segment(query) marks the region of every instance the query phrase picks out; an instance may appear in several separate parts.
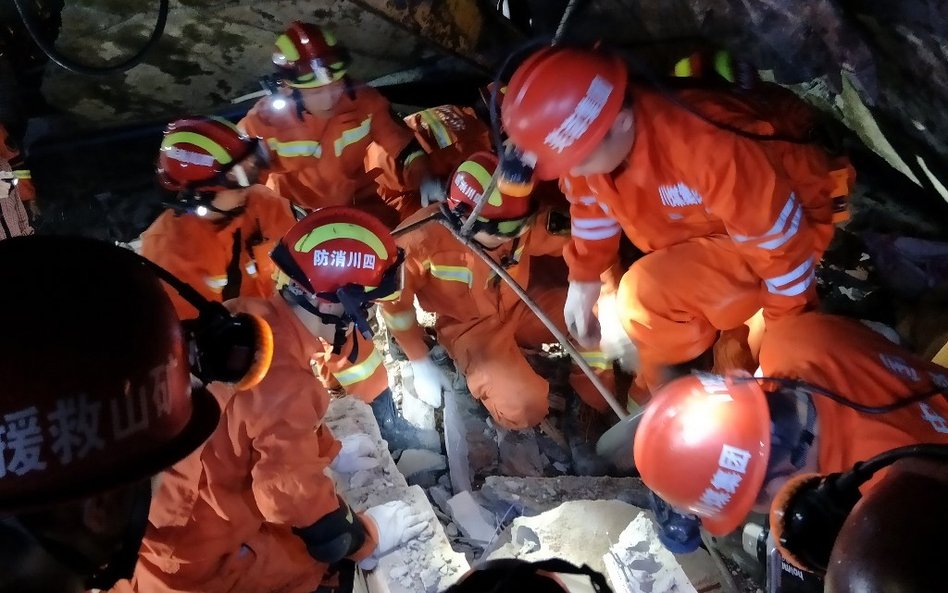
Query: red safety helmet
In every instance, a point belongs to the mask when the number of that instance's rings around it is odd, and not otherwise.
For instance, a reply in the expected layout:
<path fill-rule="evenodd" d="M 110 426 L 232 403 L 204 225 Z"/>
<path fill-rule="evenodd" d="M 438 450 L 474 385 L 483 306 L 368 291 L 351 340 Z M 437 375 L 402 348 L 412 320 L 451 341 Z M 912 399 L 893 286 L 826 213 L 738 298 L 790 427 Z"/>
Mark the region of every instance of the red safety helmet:
<path fill-rule="evenodd" d="M 724 535 L 736 529 L 751 510 L 764 482 L 771 448 L 770 417 L 766 397 L 758 384 L 748 375 L 733 374 L 727 377 L 698 373 L 672 381 L 657 392 L 649 405 L 636 432 L 633 456 L 643 482 L 661 498 L 679 510 L 686 510 L 698 516 L 707 530 L 714 535 Z"/>
<path fill-rule="evenodd" d="M 331 32 L 314 24 L 295 21 L 290 24 L 285 33 L 277 38 L 272 59 L 279 72 L 280 76 L 288 86 L 296 88 L 313 88 L 328 85 L 345 77 L 349 62 L 348 53 L 339 45 Z"/>
<path fill-rule="evenodd" d="M 9 290 L 0 290 L 0 308 L 16 313 L 5 318 L 0 346 L 0 423 L 4 447 L 0 461 L 0 513 L 14 513 L 82 498 L 151 477 L 190 454 L 215 430 L 220 413 L 215 400 L 204 388 L 192 391 L 186 341 L 171 302 L 153 273 L 133 254 L 111 244 L 75 237 L 29 236 L 0 241 L 0 261 Z M 68 287 L 68 301 L 64 301 L 63 287 Z"/>
<path fill-rule="evenodd" d="M 399 259 L 398 249 L 390 232 L 381 221 L 360 210 L 341 206 L 322 208 L 311 213 L 293 226 L 279 242 L 272 255 L 280 270 L 310 293 L 317 296 L 331 295 L 348 286 L 356 286 L 367 293 L 376 289 L 384 283 L 385 276 Z"/>
<path fill-rule="evenodd" d="M 228 179 L 228 173 L 249 156 L 258 152 L 263 148 L 258 139 L 249 137 L 227 120 L 217 117 L 192 117 L 171 122 L 166 128 L 160 150 L 157 173 L 162 186 L 173 191 L 194 191 L 213 192 L 253 184 L 257 179 Z M 258 155 L 264 161 L 265 155 Z"/>
<path fill-rule="evenodd" d="M 618 56 L 602 52 L 567 48 L 545 48 L 534 54 L 516 69 L 504 95 L 501 112 L 504 129 L 515 145 L 524 151 L 533 154 L 537 158 L 536 173 L 540 179 L 548 180 L 567 175 L 570 169 L 585 160 L 603 140 L 623 105 L 628 77 L 626 66 Z"/>
<path fill-rule="evenodd" d="M 469 213 L 481 199 L 493 176 L 498 164 L 497 156 L 489 152 L 478 152 L 472 155 L 457 168 L 452 176 L 450 190 L 447 200 L 448 207 L 454 212 L 463 217 Z M 515 197 L 503 194 L 495 188 L 480 213 L 476 225 L 476 229 L 504 236 L 512 236 L 518 234 L 523 225 L 534 210 L 534 202 L 527 197 Z"/>

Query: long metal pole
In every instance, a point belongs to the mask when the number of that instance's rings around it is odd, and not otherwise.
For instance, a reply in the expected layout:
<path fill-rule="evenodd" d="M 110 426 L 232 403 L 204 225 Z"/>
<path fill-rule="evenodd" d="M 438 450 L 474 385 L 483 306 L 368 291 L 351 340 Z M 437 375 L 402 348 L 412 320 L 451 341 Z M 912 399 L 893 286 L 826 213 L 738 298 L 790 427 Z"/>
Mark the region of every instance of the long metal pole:
<path fill-rule="evenodd" d="M 496 189 L 501 169 L 498 165 L 493 174 L 491 180 L 486 189 L 482 194 L 468 217 L 461 227 L 459 231 L 452 226 L 449 227 L 455 235 L 462 239 L 470 236 L 474 225 L 480 213 L 488 202 L 490 197 Z"/>
<path fill-rule="evenodd" d="M 627 417 L 628 413 L 615 397 L 607 388 L 582 356 L 553 322 L 509 273 L 486 253 L 480 245 L 468 237 L 461 234 L 447 217 L 442 217 L 435 220 L 450 230 L 460 242 L 477 255 L 502 279 L 503 279 L 552 334 L 577 365 L 587 376 L 612 409 L 621 420 Z"/>

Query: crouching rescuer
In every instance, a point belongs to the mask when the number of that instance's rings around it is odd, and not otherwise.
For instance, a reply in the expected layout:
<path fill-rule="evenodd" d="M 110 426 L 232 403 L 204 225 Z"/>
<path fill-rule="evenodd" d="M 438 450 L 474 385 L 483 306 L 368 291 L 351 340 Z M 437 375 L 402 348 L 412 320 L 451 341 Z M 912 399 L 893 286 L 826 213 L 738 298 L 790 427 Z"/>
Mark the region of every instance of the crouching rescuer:
<path fill-rule="evenodd" d="M 341 356 L 359 356 L 352 326 L 366 332 L 365 299 L 393 291 L 398 252 L 381 223 L 365 213 L 342 207 L 320 209 L 295 225 L 273 251 L 276 265 L 288 275 L 280 292 L 268 299 L 241 297 L 225 304 L 232 311 L 264 319 L 272 330 L 273 354 L 269 372 L 257 385 L 244 389 L 211 387 L 222 410 L 222 420 L 207 443 L 164 475 L 152 506 L 138 570 L 131 586 L 143 593 L 163 592 L 220 593 L 275 591 L 286 593 L 345 591 L 351 586 L 354 562 L 371 569 L 379 558 L 429 529 L 428 518 L 398 500 L 357 512 L 338 495 L 326 469 L 345 474 L 378 466 L 374 453 L 382 444 L 361 433 L 334 436 L 324 422 L 331 395 L 312 372 L 312 358 L 332 342 Z M 387 404 L 389 414 L 379 413 L 384 435 L 396 434 L 390 394 L 384 386 L 375 401 Z M 328 267 L 313 254 L 324 249 L 330 256 Z"/>
<path fill-rule="evenodd" d="M 332 207 L 318 210 L 293 227 L 274 249 L 272 257 L 283 277 L 278 282 L 280 307 L 290 309 L 294 317 L 324 346 L 317 357 L 329 352 L 328 364 L 341 384 L 348 389 L 351 382 L 360 381 L 356 396 L 372 406 L 383 437 L 392 449 L 418 448 L 422 445 L 417 436 L 418 430 L 404 419 L 396 410 L 381 355 L 373 346 L 367 312 L 373 301 L 396 298 L 400 289 L 403 254 L 385 226 L 371 215 L 347 207 Z"/>
<path fill-rule="evenodd" d="M 439 405 L 446 380 L 429 357 L 422 328 L 416 322 L 414 304 L 416 296 L 423 309 L 437 314 L 436 331 L 439 343 L 444 346 L 465 377 L 472 394 L 483 403 L 499 426 L 517 430 L 539 425 L 548 414 L 550 384 L 532 368 L 520 348 L 534 348 L 556 340 L 511 288 L 445 226 L 430 222 L 400 236 L 397 243 L 405 250 L 404 285 L 398 297 L 381 303 L 387 326 L 411 362 L 418 395 L 433 405 Z M 555 323 L 565 329 L 562 312 L 566 296 L 566 285 L 548 277 L 550 260 L 534 267 L 535 259 L 542 256 L 560 257 L 567 240 L 568 217 L 528 198 L 514 197 L 493 191 L 474 225 L 474 240 L 512 275 Z M 496 156 L 482 151 L 460 165 L 453 176 L 447 206 L 451 213 L 465 220 L 486 189 L 497 165 Z M 603 412 L 608 406 L 583 373 L 574 366 L 569 382 L 586 404 Z M 611 383 L 612 377 L 602 353 L 593 348 L 582 354 Z M 436 214 L 441 205 L 430 205 L 405 222 L 406 226 Z"/>

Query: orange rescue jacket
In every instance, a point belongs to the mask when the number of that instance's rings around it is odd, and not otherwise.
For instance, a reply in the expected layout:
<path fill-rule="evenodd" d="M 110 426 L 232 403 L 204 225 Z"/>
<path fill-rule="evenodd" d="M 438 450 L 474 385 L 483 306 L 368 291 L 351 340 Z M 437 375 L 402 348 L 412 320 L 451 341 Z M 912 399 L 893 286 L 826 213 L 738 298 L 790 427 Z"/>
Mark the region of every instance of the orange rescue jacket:
<path fill-rule="evenodd" d="M 268 322 L 274 334 L 274 353 L 270 369 L 264 380 L 251 390 L 235 392 L 231 387 L 216 383 L 210 387 L 223 412 L 217 430 L 199 449 L 164 473 L 152 504 L 141 554 L 152 565 L 173 576 L 181 565 L 208 563 L 209 578 L 225 578 L 234 575 L 216 575 L 214 560 L 236 552 L 268 523 L 305 528 L 340 507 L 332 480 L 324 473 L 341 448 L 323 421 L 331 398 L 312 373 L 309 361 L 322 348 L 278 295 L 269 299 L 241 298 L 226 304 L 231 311 L 255 314 Z M 378 543 L 372 522 L 364 520 L 369 537 L 356 557 L 366 557 Z"/>
<path fill-rule="evenodd" d="M 273 293 L 275 268 L 268 255 L 275 244 L 295 222 L 289 202 L 262 185 L 251 186 L 244 213 L 223 224 L 194 215 L 180 215 L 171 210 L 165 211 L 142 235 L 142 255 L 161 266 L 192 286 L 210 300 L 221 301 L 240 296 L 268 297 Z M 168 286 L 168 292 L 180 317 L 185 320 L 196 316 L 196 309 Z"/>
<path fill-rule="evenodd" d="M 436 328 L 440 337 L 450 339 L 445 333 L 459 333 L 485 319 L 503 320 L 519 299 L 509 286 L 493 273 L 485 262 L 458 241 L 447 228 L 436 222 L 431 222 L 397 239 L 398 244 L 405 252 L 403 287 L 397 299 L 380 303 L 387 326 L 410 360 L 418 360 L 427 356 L 428 349 L 424 341 L 424 330 L 417 325 L 413 303 L 416 296 L 422 308 L 437 314 Z M 560 256 L 568 240 L 568 233 L 554 234 L 550 232 L 550 217 L 554 209 L 541 207 L 529 231 L 517 239 L 490 253 L 496 261 L 509 264 L 508 271 L 523 287 L 528 288 L 531 276 L 531 260 L 538 256 Z M 420 211 L 405 221 L 405 226 L 430 215 L 440 207 L 434 204 Z"/>
<path fill-rule="evenodd" d="M 268 98 L 259 101 L 238 125 L 250 135 L 262 138 L 271 150 L 267 185 L 300 206 L 311 209 L 337 205 L 352 205 L 376 195 L 378 172 L 366 171 L 365 156 L 370 143 L 376 142 L 388 153 L 401 158 L 401 163 L 389 173 L 416 190 L 420 179 L 412 167 L 415 157 L 424 154 L 420 150 L 408 155 L 402 154 L 413 140 L 411 131 L 392 117 L 389 102 L 371 87 L 359 87 L 354 90 L 354 98 L 344 95 L 329 117 L 318 117 L 304 111 L 301 120 L 292 104 L 278 111 L 272 109 Z"/>
<path fill-rule="evenodd" d="M 655 92 L 640 89 L 634 93 L 633 106 L 635 133 L 634 146 L 622 167 L 612 174 L 561 178 L 561 187 L 571 203 L 572 240 L 564 255 L 569 263 L 571 280 L 593 281 L 616 260 L 620 235 L 623 231 L 641 251 L 652 252 L 696 237 L 728 234 L 761 280 L 765 316 L 770 319 L 801 310 L 815 299 L 814 269 L 833 235 L 834 199 L 846 195 L 854 180 L 854 171 L 845 158 L 831 159 L 821 147 L 778 141 L 754 141 L 711 125 Z M 680 99 L 708 118 L 754 133 L 768 135 L 783 131 L 779 123 L 780 113 L 766 115 L 735 95 L 701 90 L 681 91 Z"/>
<path fill-rule="evenodd" d="M 817 313 L 807 313 L 769 327 L 762 346 L 760 361 L 763 375 L 800 379 L 832 391 L 863 405 L 884 406 L 913 395 L 939 388 L 946 391 L 921 403 L 883 414 L 864 414 L 817 395 L 812 396 L 819 424 L 818 449 L 820 474 L 849 470 L 855 463 L 894 448 L 919 443 L 948 443 L 948 369 L 919 358 L 858 321 Z M 880 472 L 869 485 L 874 484 L 883 476 Z"/>

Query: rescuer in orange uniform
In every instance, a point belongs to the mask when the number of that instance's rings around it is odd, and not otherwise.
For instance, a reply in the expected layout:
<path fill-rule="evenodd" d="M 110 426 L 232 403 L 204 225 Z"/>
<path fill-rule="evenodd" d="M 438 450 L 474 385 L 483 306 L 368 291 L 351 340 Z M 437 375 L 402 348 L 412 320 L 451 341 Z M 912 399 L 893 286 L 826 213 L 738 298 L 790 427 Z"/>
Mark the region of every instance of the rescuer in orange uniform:
<path fill-rule="evenodd" d="M 436 330 L 438 339 L 457 364 L 473 395 L 482 401 L 496 422 L 507 429 L 523 429 L 537 425 L 547 416 L 549 384 L 532 369 L 519 348 L 536 346 L 554 340 L 549 332 L 509 287 L 477 256 L 456 239 L 448 229 L 437 223 L 429 223 L 398 238 L 399 245 L 405 250 L 404 285 L 399 298 L 381 303 L 385 323 L 411 362 L 417 392 L 429 404 L 440 405 L 442 388 L 447 382 L 429 357 L 422 330 L 416 323 L 413 303 L 416 296 L 423 309 L 437 314 Z M 555 322 L 564 325 L 560 314 L 566 289 L 544 281 L 544 270 L 531 267 L 538 256 L 559 256 L 567 240 L 566 217 L 548 208 L 538 208 L 530 199 L 508 197 L 497 192 L 489 198 L 474 227 L 474 238 L 522 285 Z M 491 153 L 477 153 L 459 167 L 452 179 L 448 203 L 451 210 L 463 218 L 471 209 L 489 182 L 498 161 Z M 606 403 L 577 367 L 571 375 L 571 383 L 586 404 L 602 412 L 608 408 Z M 601 351 L 583 352 L 591 366 L 602 370 L 607 383 L 612 379 Z M 406 225 L 435 213 L 438 206 L 432 205 L 413 216 Z"/>
<path fill-rule="evenodd" d="M 312 355 L 323 350 L 320 340 L 340 335 L 329 317 L 343 318 L 351 303 L 361 303 L 359 291 L 344 289 L 355 284 L 378 286 L 372 297 L 395 289 L 393 269 L 397 268 L 397 250 L 383 225 L 366 214 L 345 208 L 326 208 L 307 216 L 290 231 L 275 251 L 282 268 L 293 278 L 281 294 L 268 299 L 242 298 L 227 303 L 230 310 L 251 313 L 265 319 L 273 330 L 274 352 L 269 372 L 256 387 L 235 393 L 233 389 L 213 389 L 223 412 L 218 428 L 205 445 L 164 475 L 153 503 L 134 586 L 143 592 L 192 592 L 280 591 L 284 593 L 315 592 L 332 565 L 345 558 L 371 563 L 422 532 L 429 521 L 401 501 L 387 503 L 357 514 L 336 493 L 332 479 L 324 473 L 327 467 L 346 473 L 377 466 L 370 454 L 377 448 L 366 434 L 345 435 L 340 444 L 322 422 L 331 398 L 309 370 Z M 333 282 L 345 304 L 317 300 L 312 292 Z M 332 258 L 326 266 L 314 261 L 312 251 L 318 249 L 349 256 L 341 266 Z"/>
<path fill-rule="evenodd" d="M 36 193 L 32 178 L 31 171 L 26 167 L 24 156 L 16 142 L 10 136 L 8 131 L 4 125 L 0 123 L 0 159 L 8 161 L 15 181 L 16 192 L 24 206 L 28 210 L 30 217 L 34 218 L 40 214 L 36 201 Z"/>
<path fill-rule="evenodd" d="M 474 108 L 451 105 L 443 105 L 413 113 L 405 118 L 406 125 L 414 132 L 417 142 L 428 155 L 430 177 L 439 184 L 447 185 L 447 180 L 462 162 L 476 152 L 492 150 L 489 127 Z M 397 170 L 394 155 L 390 155 L 378 143 L 372 143 L 367 156 L 367 167 L 381 172 L 378 179 L 380 193 L 388 199 L 396 199 L 406 193 L 405 187 L 392 172 Z M 427 206 L 431 196 L 423 195 L 422 205 Z"/>
<path fill-rule="evenodd" d="M 720 331 L 736 328 L 761 308 L 768 324 L 811 308 L 816 300 L 814 270 L 832 236 L 834 216 L 844 216 L 846 196 L 855 176 L 846 159 L 834 159 L 816 145 L 748 138 L 748 134 L 806 137 L 807 132 L 786 111 L 762 111 L 758 104 L 735 93 L 697 89 L 681 90 L 674 100 L 644 86 L 629 86 L 625 63 L 611 54 L 576 49 L 546 48 L 529 57 L 514 73 L 503 101 L 502 116 L 505 131 L 543 179 L 560 178 L 563 191 L 571 202 L 572 239 L 564 253 L 570 268 L 570 289 L 564 313 L 569 327 L 580 342 L 596 343 L 599 331 L 592 311 L 600 291 L 599 275 L 615 260 L 622 232 L 646 255 L 631 266 L 619 285 L 617 300 L 623 326 L 639 348 L 645 382 L 653 388 L 684 369 L 705 366 L 701 356 L 710 350 Z M 717 123 L 740 129 L 744 135 L 723 129 Z"/>
<path fill-rule="evenodd" d="M 267 184 L 279 194 L 307 209 L 338 205 L 352 205 L 369 212 L 391 227 L 419 208 L 418 202 L 408 203 L 402 195 L 384 202 L 377 193 L 377 173 L 366 169 L 365 156 L 370 143 L 377 142 L 389 155 L 394 155 L 388 175 L 397 180 L 405 190 L 418 190 L 427 180 L 427 157 L 408 128 L 391 116 L 389 102 L 371 87 L 356 84 L 346 76 L 349 57 L 330 32 L 312 24 L 295 22 L 277 39 L 273 61 L 278 70 L 279 86 L 276 93 L 259 101 L 239 124 L 249 134 L 263 138 L 270 152 Z"/>
<path fill-rule="evenodd" d="M 222 301 L 240 296 L 268 297 L 274 292 L 273 276 L 276 272 L 268 254 L 275 243 L 295 222 L 290 203 L 257 182 L 259 170 L 266 158 L 259 141 L 246 136 L 228 121 L 218 118 L 192 118 L 174 121 L 166 128 L 158 163 L 158 178 L 165 188 L 179 193 L 173 207 L 163 213 L 142 235 L 142 254 L 188 283 L 210 300 Z M 168 290 L 181 319 L 188 319 L 196 316 L 197 310 L 175 292 Z"/>
<path fill-rule="evenodd" d="M 848 470 L 857 462 L 898 447 L 921 443 L 948 444 L 948 403 L 942 394 L 884 413 L 867 413 L 819 394 L 827 390 L 859 406 L 885 407 L 915 395 L 942 393 L 948 388 L 948 369 L 919 358 L 857 321 L 811 312 L 769 328 L 760 354 L 763 377 L 785 380 L 762 380 L 763 389 L 749 376 L 696 375 L 677 379 L 655 393 L 636 432 L 634 448 L 635 463 L 646 485 L 674 508 L 697 515 L 708 532 L 721 536 L 738 528 L 752 509 L 765 512 L 773 503 L 776 509 L 811 473 L 826 474 Z M 871 490 L 886 474 L 880 471 L 861 491 Z"/>

